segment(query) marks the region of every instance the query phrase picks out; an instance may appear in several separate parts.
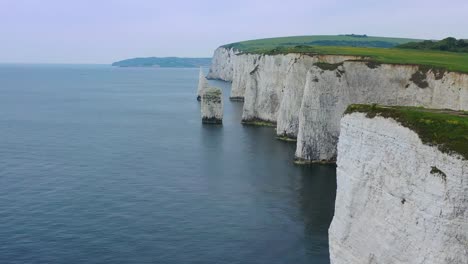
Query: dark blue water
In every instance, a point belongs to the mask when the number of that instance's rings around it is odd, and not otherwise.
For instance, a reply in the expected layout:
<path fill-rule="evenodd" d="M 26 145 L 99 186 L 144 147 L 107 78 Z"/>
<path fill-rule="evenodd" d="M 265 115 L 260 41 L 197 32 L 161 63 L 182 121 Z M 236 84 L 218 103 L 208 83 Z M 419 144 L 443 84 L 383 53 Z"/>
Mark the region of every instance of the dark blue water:
<path fill-rule="evenodd" d="M 225 101 L 224 126 L 202 126 L 200 118 L 199 105 L 195 98 L 198 69 L 130 69 L 95 66 L 0 65 L 0 263 L 217 263 L 329 263 L 327 230 L 333 214 L 336 183 L 334 167 L 324 166 L 301 167 L 293 165 L 294 144 L 277 141 L 272 128 L 245 127 L 240 124 L 242 104 Z M 211 82 L 224 89 L 225 98 L 229 93 L 229 83 Z"/>

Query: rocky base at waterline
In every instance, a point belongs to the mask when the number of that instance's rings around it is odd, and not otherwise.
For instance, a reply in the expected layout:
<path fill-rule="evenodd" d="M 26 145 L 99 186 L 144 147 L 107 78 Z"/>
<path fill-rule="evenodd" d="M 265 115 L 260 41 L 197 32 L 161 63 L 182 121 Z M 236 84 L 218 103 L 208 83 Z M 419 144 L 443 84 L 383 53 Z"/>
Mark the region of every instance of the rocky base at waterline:
<path fill-rule="evenodd" d="M 231 102 L 232 101 L 244 102 L 244 97 L 231 97 L 229 98 Z"/>
<path fill-rule="evenodd" d="M 261 126 L 272 127 L 276 127 L 276 123 L 274 122 L 265 121 L 260 119 L 252 118 L 254 119 L 244 119 L 240 122 L 244 125 L 253 126 Z"/>
<path fill-rule="evenodd" d="M 222 90 L 218 88 L 212 87 L 208 87 L 210 88 L 205 88 L 201 96 L 201 107 L 202 123 L 207 124 L 222 124 L 223 114 L 223 107 Z"/>
<path fill-rule="evenodd" d="M 282 141 L 291 142 L 297 142 L 297 138 L 294 136 L 289 135 L 285 134 L 281 134 L 283 135 L 277 135 L 277 139 Z"/>
<path fill-rule="evenodd" d="M 203 117 L 202 119 L 202 123 L 205 124 L 222 124 L 222 119 L 215 118 L 211 118 Z"/>
<path fill-rule="evenodd" d="M 391 263 L 445 263 L 464 264 L 468 262 L 468 144 L 465 138 L 468 127 L 468 116 L 463 112 L 454 112 L 426 110 L 418 108 L 395 108 L 365 106 L 350 111 L 341 119 L 341 131 L 338 144 L 337 177 L 337 196 L 335 204 L 335 214 L 329 230 L 330 255 L 332 264 Z"/>

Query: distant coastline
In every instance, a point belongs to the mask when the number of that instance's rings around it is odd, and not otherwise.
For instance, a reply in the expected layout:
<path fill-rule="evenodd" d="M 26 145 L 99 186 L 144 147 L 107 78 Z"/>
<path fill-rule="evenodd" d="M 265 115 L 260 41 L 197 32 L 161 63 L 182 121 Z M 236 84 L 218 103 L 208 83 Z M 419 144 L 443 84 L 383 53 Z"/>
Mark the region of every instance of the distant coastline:
<path fill-rule="evenodd" d="M 135 58 L 123 60 L 112 63 L 112 66 L 121 67 L 144 67 L 177 68 L 188 68 L 209 67 L 211 64 L 211 58 L 191 58 L 169 57 L 150 57 L 146 58 Z"/>

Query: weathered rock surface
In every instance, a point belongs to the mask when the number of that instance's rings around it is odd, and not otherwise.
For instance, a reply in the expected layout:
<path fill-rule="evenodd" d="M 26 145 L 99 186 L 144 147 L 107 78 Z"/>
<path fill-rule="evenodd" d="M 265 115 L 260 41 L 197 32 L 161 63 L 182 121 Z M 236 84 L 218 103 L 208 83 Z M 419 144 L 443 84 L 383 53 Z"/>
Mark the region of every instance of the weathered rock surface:
<path fill-rule="evenodd" d="M 233 69 L 234 61 L 238 52 L 233 49 L 227 49 L 222 47 L 218 47 L 220 48 L 216 49 L 212 60 L 212 64 L 210 68 L 209 72 L 207 76 L 208 79 L 217 79 L 225 81 L 232 81 L 233 75 Z"/>
<path fill-rule="evenodd" d="M 261 55 L 241 54 L 236 56 L 236 61 L 241 62 L 234 67 L 233 60 L 230 64 L 233 66 L 232 87 L 230 97 L 231 100 L 244 101 L 244 95 L 249 77 L 249 75 L 253 72 L 255 68 L 258 64 Z"/>
<path fill-rule="evenodd" d="M 218 48 L 215 52 L 209 77 L 232 81 L 231 98 L 244 100 L 243 121 L 260 120 L 276 123 L 278 136 L 297 138 L 296 158 L 305 161 L 335 161 L 340 118 L 347 106 L 352 103 L 376 103 L 390 105 L 422 106 L 432 108 L 446 108 L 456 110 L 468 110 L 468 74 L 450 72 L 428 71 L 412 65 L 401 65 L 379 64 L 366 62 L 364 57 L 329 55 L 302 55 L 298 54 L 276 55 L 242 54 L 237 55 L 235 51 L 222 48 Z M 423 76 L 422 80 L 412 77 L 416 75 Z"/>
<path fill-rule="evenodd" d="M 199 77 L 198 87 L 197 92 L 197 100 L 200 101 L 201 101 L 201 97 L 205 89 L 208 88 L 208 82 L 206 78 L 202 69 L 203 68 L 200 68 Z"/>
<path fill-rule="evenodd" d="M 342 115 L 349 104 L 360 103 L 373 103 L 389 105 L 414 106 L 421 106 L 429 108 L 444 108 L 456 110 L 468 110 L 468 75 L 457 73 L 445 73 L 440 77 L 438 72 L 428 71 L 424 74 L 428 86 L 423 88 L 411 80 L 412 76 L 420 71 L 419 66 L 382 64 L 371 68 L 366 62 L 346 61 L 334 70 L 323 70 L 316 67 L 311 68 L 303 98 L 303 103 L 299 115 L 300 122 L 298 134 L 298 142 L 296 152 L 297 157 L 307 160 L 336 160 L 336 145 L 340 131 L 339 123 Z"/>
<path fill-rule="evenodd" d="M 201 107 L 202 123 L 209 124 L 221 124 L 223 116 L 223 109 L 222 90 L 218 88 L 210 87 L 206 88 L 201 96 Z"/>
<path fill-rule="evenodd" d="M 344 116 L 341 121 L 341 130 L 338 146 L 337 175 L 337 196 L 335 206 L 335 214 L 329 232 L 331 264 L 374 263 L 446 263 L 463 264 L 468 262 L 468 161 L 459 155 L 442 153 L 437 147 L 424 145 L 417 134 L 390 118 L 377 117 L 368 119 L 363 113 L 352 113 Z M 453 76 L 445 76 L 446 83 L 450 77 L 453 81 Z M 443 101 L 437 104 L 445 105 Z"/>

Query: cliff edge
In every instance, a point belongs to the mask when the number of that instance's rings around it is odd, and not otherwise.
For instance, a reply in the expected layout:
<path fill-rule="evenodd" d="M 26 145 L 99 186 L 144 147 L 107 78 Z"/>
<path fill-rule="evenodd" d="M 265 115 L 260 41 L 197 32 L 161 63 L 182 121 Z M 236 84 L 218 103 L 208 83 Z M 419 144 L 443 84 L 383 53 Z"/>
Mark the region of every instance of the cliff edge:
<path fill-rule="evenodd" d="M 242 118 L 244 122 L 270 123 L 276 125 L 277 135 L 282 138 L 297 140 L 296 159 L 297 163 L 322 162 L 335 162 L 337 141 L 340 131 L 340 119 L 348 105 L 358 103 L 373 103 L 389 105 L 418 106 L 433 108 L 460 110 L 468 110 L 468 74 L 431 66 L 390 63 L 380 63 L 367 56 L 335 55 L 289 53 L 285 54 L 262 54 L 241 52 L 228 47 L 220 47 L 215 52 L 209 77 L 233 82 L 230 98 L 244 101 Z"/>
<path fill-rule="evenodd" d="M 394 108 L 373 106 L 359 106 L 352 109 L 342 118 L 338 147 L 337 174 L 337 196 L 335 206 L 335 214 L 329 230 L 330 251 L 331 263 L 468 263 L 468 151 L 466 137 L 468 130 L 468 116 L 462 112 L 430 111 L 418 108 Z"/>

